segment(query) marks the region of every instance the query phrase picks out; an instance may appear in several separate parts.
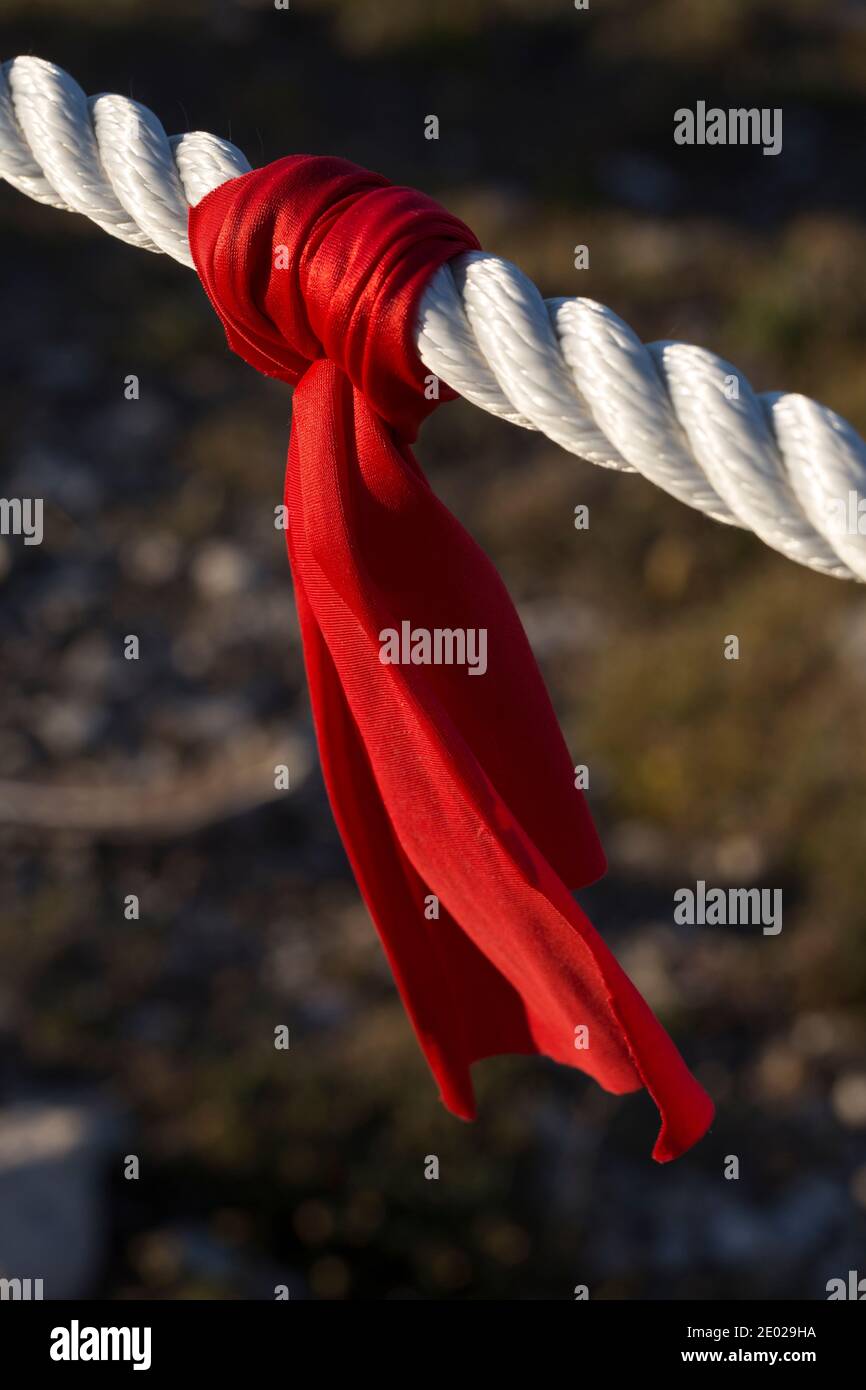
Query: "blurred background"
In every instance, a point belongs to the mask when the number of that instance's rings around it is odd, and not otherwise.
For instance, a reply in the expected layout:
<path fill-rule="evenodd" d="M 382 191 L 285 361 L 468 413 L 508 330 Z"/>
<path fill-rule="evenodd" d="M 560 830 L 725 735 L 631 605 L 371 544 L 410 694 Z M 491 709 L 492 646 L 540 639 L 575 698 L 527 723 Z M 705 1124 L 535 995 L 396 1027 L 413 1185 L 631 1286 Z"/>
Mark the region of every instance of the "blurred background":
<path fill-rule="evenodd" d="M 0 186 L 0 493 L 46 499 L 44 545 L 0 540 L 0 1275 L 44 1277 L 47 1297 L 270 1299 L 278 1282 L 307 1299 L 570 1299 L 580 1283 L 597 1299 L 824 1298 L 827 1279 L 866 1269 L 866 939 L 864 935 L 866 608 L 863 589 L 798 569 L 748 534 L 715 525 L 636 478 L 609 474 L 458 401 L 426 425 L 417 451 L 434 487 L 490 554 L 518 602 L 575 758 L 592 766 L 590 799 L 611 864 L 608 877 L 581 900 L 718 1104 L 717 1123 L 697 1149 L 665 1168 L 649 1160 L 657 1115 L 648 1097 L 610 1098 L 582 1075 L 536 1058 L 496 1059 L 475 1068 L 480 1119 L 465 1126 L 441 1107 L 351 876 L 326 803 L 315 754 L 283 534 L 275 530 L 290 412 L 289 393 L 233 358 L 193 273 Z M 199 127 L 233 139 L 256 165 L 299 150 L 339 154 L 430 192 L 472 225 L 485 247 L 519 263 L 547 294 L 584 294 L 610 305 L 646 339 L 679 338 L 717 350 L 758 388 L 803 390 L 866 429 L 866 187 L 860 175 L 866 96 L 866 5 L 800 0 L 609 0 L 579 14 L 567 0 L 293 0 L 287 12 L 261 0 L 0 0 L 2 56 L 32 53 L 65 66 L 89 93 L 118 90 L 152 106 L 170 134 Z M 674 147 L 673 110 L 697 102 L 784 108 L 784 153 Z M 672 893 L 693 881 L 784 887 L 784 931 L 674 926 Z M 290 767 L 292 791 L 273 792 L 274 764 Z M 740 662 L 721 659 L 725 634 L 740 635 Z M 575 244 L 589 244 L 591 269 L 574 270 Z M 126 634 L 140 636 L 140 660 L 123 660 Z M 591 508 L 589 532 L 572 528 L 578 503 Z M 440 1181 L 424 1180 L 425 1156 L 439 1156 Z M 124 400 L 126 375 L 140 377 L 140 400 Z M 291 1029 L 290 1051 L 273 1048 L 278 1024 Z M 429 113 L 440 117 L 439 142 L 423 139 Z M 724 1179 L 726 1155 L 739 1156 L 740 1180 Z"/>

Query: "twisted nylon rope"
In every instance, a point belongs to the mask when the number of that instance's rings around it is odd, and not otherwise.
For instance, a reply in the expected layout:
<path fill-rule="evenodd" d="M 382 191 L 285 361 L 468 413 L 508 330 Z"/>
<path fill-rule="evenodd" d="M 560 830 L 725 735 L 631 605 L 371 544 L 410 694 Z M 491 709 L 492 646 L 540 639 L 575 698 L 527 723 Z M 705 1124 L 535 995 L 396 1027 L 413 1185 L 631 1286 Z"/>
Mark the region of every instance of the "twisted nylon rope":
<path fill-rule="evenodd" d="M 866 580 L 866 537 L 855 522 L 866 505 L 866 445 L 847 421 L 828 408 L 796 393 L 756 393 L 732 365 L 705 349 L 677 342 L 642 344 L 629 326 L 603 305 L 586 298 L 543 299 L 536 288 L 513 264 L 480 251 L 458 256 L 434 273 L 419 306 L 417 352 L 430 371 L 476 405 L 515 424 L 540 431 L 567 451 L 604 467 L 639 473 L 673 496 L 721 522 L 752 530 L 770 546 L 802 564 L 835 577 Z M 191 268 L 187 229 L 188 206 L 251 167 L 243 154 L 228 142 L 201 131 L 169 138 L 152 112 L 128 98 L 109 94 L 89 98 L 64 70 L 34 57 L 19 57 L 0 67 L 0 175 L 25 195 L 54 207 L 83 214 L 124 242 L 171 256 Z"/>

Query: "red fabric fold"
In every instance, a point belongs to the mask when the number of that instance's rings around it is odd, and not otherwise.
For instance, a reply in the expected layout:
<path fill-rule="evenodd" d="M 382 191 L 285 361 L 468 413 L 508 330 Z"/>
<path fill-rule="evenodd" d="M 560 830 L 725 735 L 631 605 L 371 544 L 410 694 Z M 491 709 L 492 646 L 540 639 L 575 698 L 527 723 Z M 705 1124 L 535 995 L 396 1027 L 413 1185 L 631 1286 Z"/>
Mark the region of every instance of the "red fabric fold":
<path fill-rule="evenodd" d="M 712 1119 L 713 1105 L 570 893 L 604 872 L 604 857 L 544 685 L 518 617 L 495 568 L 431 491 L 408 446 L 437 400 L 425 398 L 425 372 L 411 340 L 416 305 L 424 285 L 438 264 L 478 245 L 470 231 L 431 200 L 340 160 L 299 155 L 224 184 L 190 212 L 190 240 L 199 276 L 224 325 L 230 346 L 259 370 L 296 385 L 286 484 L 289 551 L 322 766 L 337 824 L 415 1030 L 448 1108 L 467 1119 L 475 1114 L 470 1068 L 477 1059 L 504 1052 L 539 1053 L 583 1070 L 615 1094 L 647 1087 L 662 1114 L 654 1158 L 672 1159 L 702 1136 Z M 414 632 L 486 633 L 486 666 L 384 663 L 385 633 Z M 588 1047 L 576 1048 L 576 1029 L 588 1029 Z"/>

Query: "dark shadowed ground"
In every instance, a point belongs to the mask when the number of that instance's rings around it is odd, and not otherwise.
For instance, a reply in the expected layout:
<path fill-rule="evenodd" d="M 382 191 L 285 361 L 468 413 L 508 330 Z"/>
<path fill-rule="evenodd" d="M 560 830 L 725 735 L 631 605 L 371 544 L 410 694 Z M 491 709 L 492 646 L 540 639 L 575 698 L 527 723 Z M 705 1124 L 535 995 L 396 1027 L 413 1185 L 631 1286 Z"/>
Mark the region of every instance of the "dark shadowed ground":
<path fill-rule="evenodd" d="M 866 854 L 866 611 L 862 589 L 797 569 L 747 534 L 716 526 L 636 478 L 607 474 L 459 401 L 426 425 L 417 450 L 435 488 L 490 553 L 520 606 L 576 760 L 592 766 L 591 799 L 612 868 L 584 903 L 717 1101 L 716 1127 L 693 1153 L 662 1169 L 649 1160 L 656 1115 L 647 1097 L 610 1098 L 582 1076 L 537 1059 L 498 1059 L 476 1069 L 480 1120 L 463 1126 L 440 1105 L 343 856 L 318 775 L 282 533 L 274 529 L 290 412 L 289 393 L 232 358 L 193 274 L 0 187 L 0 401 L 3 495 L 45 498 L 45 544 L 0 540 L 0 896 L 0 1274 L 45 1277 L 47 1295 L 105 1298 L 270 1298 L 278 1281 L 311 1299 L 566 1299 L 584 1282 L 594 1298 L 824 1298 L 827 1279 L 866 1268 L 866 942 L 863 901 Z M 295 151 L 335 152 L 431 192 L 470 223 L 486 247 L 519 263 L 548 294 L 585 294 L 611 305 L 646 339 L 681 338 L 720 351 L 760 389 L 806 390 L 866 430 L 866 194 L 861 172 L 866 95 L 866 7 L 799 0 L 609 3 L 578 15 L 566 0 L 293 0 L 287 13 L 260 2 L 0 0 L 1 55 L 33 53 L 64 65 L 88 92 L 122 91 L 152 106 L 170 133 L 201 127 L 232 138 L 255 164 Z M 694 101 L 784 108 L 784 153 L 674 147 L 672 111 Z M 673 925 L 673 891 L 696 880 L 784 888 L 783 932 Z M 274 797 L 272 767 L 289 766 L 293 789 Z M 740 635 L 740 662 L 721 659 L 727 633 Z M 574 270 L 574 244 L 590 245 L 591 270 Z M 573 530 L 576 504 L 591 506 L 590 531 Z M 122 658 L 128 633 L 140 636 L 140 660 Z M 439 1156 L 440 1181 L 424 1180 L 425 1155 Z M 422 138 L 428 113 L 441 121 L 439 142 Z M 291 1028 L 290 1051 L 272 1046 L 278 1024 Z M 140 400 L 123 399 L 128 374 L 140 377 Z M 139 1157 L 139 1180 L 124 1178 L 126 1155 Z M 140 920 L 124 917 L 128 895 L 140 897 Z"/>

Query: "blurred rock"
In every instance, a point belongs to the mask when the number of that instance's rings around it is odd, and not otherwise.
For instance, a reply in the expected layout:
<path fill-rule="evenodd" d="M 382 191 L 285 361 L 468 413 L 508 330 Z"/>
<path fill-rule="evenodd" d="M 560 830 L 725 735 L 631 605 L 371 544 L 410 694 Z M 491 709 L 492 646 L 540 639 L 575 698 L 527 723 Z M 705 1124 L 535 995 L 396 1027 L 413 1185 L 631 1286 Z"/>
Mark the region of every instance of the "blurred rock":
<path fill-rule="evenodd" d="M 209 541 L 199 547 L 192 564 L 192 578 L 199 592 L 207 598 L 220 598 L 236 594 L 247 586 L 250 576 L 250 567 L 248 559 L 239 547 L 224 541 Z"/>
<path fill-rule="evenodd" d="M 850 1128 L 866 1128 L 866 1073 L 862 1072 L 846 1073 L 839 1077 L 833 1087 L 832 1100 L 834 1110 L 843 1124 Z"/>
<path fill-rule="evenodd" d="M 105 1245 L 105 1200 L 101 1188 L 106 1155 L 118 1139 L 118 1120 L 101 1104 L 85 1102 L 55 1103 L 33 1101 L 0 1110 L 0 1277 L 43 1279 L 45 1299 L 85 1298 L 98 1276 Z"/>

